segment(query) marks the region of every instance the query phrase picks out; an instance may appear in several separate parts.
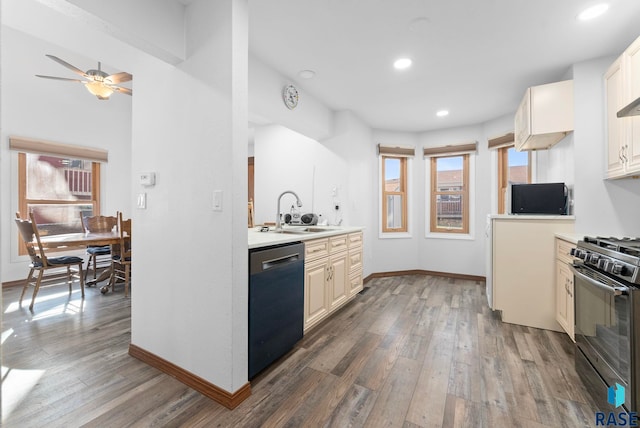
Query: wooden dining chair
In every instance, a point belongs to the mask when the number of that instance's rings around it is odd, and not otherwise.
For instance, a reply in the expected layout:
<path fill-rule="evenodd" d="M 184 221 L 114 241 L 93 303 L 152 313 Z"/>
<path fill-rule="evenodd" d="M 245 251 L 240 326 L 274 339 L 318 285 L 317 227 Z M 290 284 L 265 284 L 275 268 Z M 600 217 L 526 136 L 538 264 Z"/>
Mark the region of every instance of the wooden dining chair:
<path fill-rule="evenodd" d="M 85 270 L 84 279 L 86 281 L 88 272 L 92 266 L 93 278 L 95 280 L 97 276 L 97 269 L 109 267 L 111 264 L 111 247 L 107 245 L 105 246 L 89 246 L 85 249 L 88 256 L 89 256 Z M 100 215 L 96 216 L 81 216 L 83 228 L 87 232 L 98 233 L 111 232 L 117 225 L 118 219 L 114 216 L 105 216 Z"/>
<path fill-rule="evenodd" d="M 70 294 L 72 291 L 72 284 L 74 275 L 79 279 L 82 297 L 85 298 L 84 287 L 84 279 L 82 273 L 83 258 L 73 256 L 49 257 L 48 258 L 42 246 L 38 230 L 32 213 L 31 212 L 28 219 L 22 219 L 20 213 L 16 213 L 16 217 L 15 221 L 21 236 L 27 249 L 31 262 L 29 266 L 30 270 L 22 291 L 19 302 L 21 304 L 25 293 L 30 284 L 34 284 L 34 289 L 32 299 L 29 308 L 32 311 L 37 294 L 43 281 L 58 279 L 60 277 L 52 278 L 44 278 L 44 273 L 49 270 L 66 268 L 67 272 L 67 280 Z M 71 270 L 72 266 L 77 266 L 77 271 Z M 38 277 L 33 277 L 36 271 L 38 272 Z"/>
<path fill-rule="evenodd" d="M 120 239 L 119 243 L 112 246 L 111 251 L 111 278 L 109 283 L 113 292 L 116 281 L 120 280 L 124 281 L 125 293 L 125 297 L 128 297 L 129 286 L 131 273 L 132 250 L 131 249 L 131 219 L 123 220 L 121 211 L 118 214 L 118 227 L 120 235 Z M 105 288 L 102 288 L 103 293 L 106 292 Z"/>

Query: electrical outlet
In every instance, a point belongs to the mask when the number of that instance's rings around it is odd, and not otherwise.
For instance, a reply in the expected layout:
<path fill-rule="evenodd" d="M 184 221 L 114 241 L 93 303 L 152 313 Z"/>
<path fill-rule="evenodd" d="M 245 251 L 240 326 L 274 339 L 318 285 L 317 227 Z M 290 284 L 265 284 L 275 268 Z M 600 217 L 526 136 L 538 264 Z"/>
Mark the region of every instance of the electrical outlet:
<path fill-rule="evenodd" d="M 223 211 L 223 191 L 221 190 L 214 190 L 213 195 L 213 211 Z"/>
<path fill-rule="evenodd" d="M 334 209 L 337 211 L 341 210 L 340 209 L 340 204 L 336 202 L 335 204 L 334 202 Z"/>

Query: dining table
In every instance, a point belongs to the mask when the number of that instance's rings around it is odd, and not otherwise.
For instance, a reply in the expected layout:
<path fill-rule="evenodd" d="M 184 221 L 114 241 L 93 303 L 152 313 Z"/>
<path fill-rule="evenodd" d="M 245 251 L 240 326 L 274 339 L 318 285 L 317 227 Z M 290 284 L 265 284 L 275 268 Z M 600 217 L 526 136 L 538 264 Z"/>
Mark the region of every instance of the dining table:
<path fill-rule="evenodd" d="M 111 231 L 109 232 L 82 232 L 44 236 L 40 236 L 40 243 L 43 248 L 50 249 L 56 248 L 57 249 L 68 247 L 102 246 L 118 244 L 121 238 L 119 231 Z M 105 269 L 96 279 L 85 282 L 88 287 L 110 278 L 111 274 L 111 269 Z M 38 242 L 33 243 L 37 245 Z"/>
<path fill-rule="evenodd" d="M 111 231 L 109 232 L 81 232 L 65 234 L 40 236 L 40 243 L 43 248 L 58 248 L 71 247 L 94 246 L 99 246 L 110 245 L 119 243 L 120 237 L 120 232 Z"/>

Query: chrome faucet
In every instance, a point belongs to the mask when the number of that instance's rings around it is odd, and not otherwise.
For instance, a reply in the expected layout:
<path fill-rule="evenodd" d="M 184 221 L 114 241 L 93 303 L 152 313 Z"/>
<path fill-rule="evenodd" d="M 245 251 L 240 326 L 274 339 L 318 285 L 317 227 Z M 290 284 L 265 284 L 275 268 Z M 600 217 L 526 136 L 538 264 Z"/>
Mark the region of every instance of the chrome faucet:
<path fill-rule="evenodd" d="M 292 191 L 288 190 L 280 194 L 277 201 L 277 207 L 276 224 L 275 231 L 278 232 L 282 231 L 282 225 L 280 217 L 280 207 L 281 199 L 285 194 L 289 193 L 295 196 L 296 198 L 296 202 L 298 207 L 302 207 L 302 203 L 300 199 L 296 193 Z"/>

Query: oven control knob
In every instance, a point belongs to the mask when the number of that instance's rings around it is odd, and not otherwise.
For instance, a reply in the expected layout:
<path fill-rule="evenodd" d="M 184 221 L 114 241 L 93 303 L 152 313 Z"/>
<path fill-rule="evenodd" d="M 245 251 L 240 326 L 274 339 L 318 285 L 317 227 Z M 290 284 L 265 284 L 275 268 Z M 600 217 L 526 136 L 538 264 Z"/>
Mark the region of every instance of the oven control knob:
<path fill-rule="evenodd" d="M 599 261 L 598 259 L 598 264 L 597 266 L 598 268 L 606 271 L 609 264 L 609 260 L 604 259 L 600 259 Z"/>
<path fill-rule="evenodd" d="M 611 269 L 611 273 L 618 275 L 622 274 L 624 270 L 624 266 L 623 265 L 618 263 L 614 263 Z"/>
<path fill-rule="evenodd" d="M 593 264 L 596 264 L 598 261 L 600 257 L 599 255 L 595 254 L 590 254 L 589 259 L 588 261 Z"/>
<path fill-rule="evenodd" d="M 579 258 L 584 260 L 587 261 L 588 259 L 589 253 L 585 251 L 579 251 L 578 256 Z"/>
<path fill-rule="evenodd" d="M 570 253 L 571 256 L 577 257 L 577 256 L 580 251 L 579 249 L 575 248 L 571 248 Z"/>

